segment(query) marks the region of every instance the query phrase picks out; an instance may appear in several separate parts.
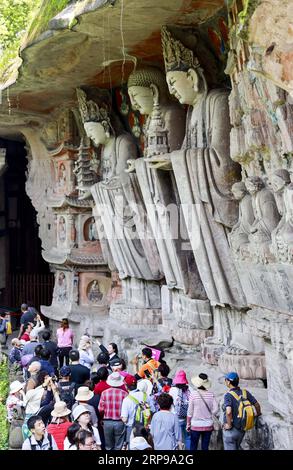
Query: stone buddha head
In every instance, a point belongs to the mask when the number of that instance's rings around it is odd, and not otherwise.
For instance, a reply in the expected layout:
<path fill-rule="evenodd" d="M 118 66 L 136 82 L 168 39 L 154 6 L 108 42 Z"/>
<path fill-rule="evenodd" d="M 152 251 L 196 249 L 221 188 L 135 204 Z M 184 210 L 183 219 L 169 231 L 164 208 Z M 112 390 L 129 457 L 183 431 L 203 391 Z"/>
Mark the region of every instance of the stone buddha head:
<path fill-rule="evenodd" d="M 253 176 L 249 177 L 248 177 L 245 182 L 245 185 L 248 191 L 251 195 L 254 195 L 259 191 L 265 187 L 264 183 L 261 177 Z"/>
<path fill-rule="evenodd" d="M 242 181 L 240 182 L 238 182 L 234 183 L 231 189 L 233 195 L 236 200 L 242 200 L 245 195 L 249 193 L 248 192 L 244 182 Z"/>
<path fill-rule="evenodd" d="M 164 74 L 159 68 L 148 66 L 136 70 L 130 74 L 128 81 L 128 91 L 133 109 L 138 111 L 142 114 L 149 115 L 152 113 L 154 104 L 155 97 L 158 97 L 159 102 L 162 103 L 166 100 L 168 93 Z"/>
<path fill-rule="evenodd" d="M 166 27 L 163 27 L 161 32 L 162 36 L 162 43 L 166 74 L 166 78 L 170 94 L 174 95 L 181 104 L 195 105 L 200 95 L 205 91 L 207 87 L 203 72 L 198 61 L 193 52 L 193 51 L 187 48 L 178 40 L 174 38 Z"/>
<path fill-rule="evenodd" d="M 276 192 L 282 191 L 285 187 L 286 185 L 290 183 L 290 176 L 289 172 L 285 169 L 279 169 L 274 171 L 271 178 L 271 183 L 273 191 Z"/>
<path fill-rule="evenodd" d="M 109 139 L 111 134 L 113 133 L 113 129 L 111 125 L 110 117 L 108 111 L 105 107 L 99 106 L 93 101 L 87 101 L 87 97 L 85 92 L 81 89 L 77 89 L 77 93 L 79 108 L 86 133 L 88 137 L 90 137 L 96 146 L 105 145 Z"/>

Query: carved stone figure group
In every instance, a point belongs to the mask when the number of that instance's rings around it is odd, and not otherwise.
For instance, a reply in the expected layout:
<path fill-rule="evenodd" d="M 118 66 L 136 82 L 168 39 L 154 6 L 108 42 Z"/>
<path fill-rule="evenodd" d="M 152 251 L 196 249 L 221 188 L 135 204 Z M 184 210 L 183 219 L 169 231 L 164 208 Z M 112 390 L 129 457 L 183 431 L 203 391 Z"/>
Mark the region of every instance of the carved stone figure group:
<path fill-rule="evenodd" d="M 267 182 L 264 178 L 253 176 L 249 177 L 243 182 L 235 183 L 232 188 L 233 195 L 239 202 L 239 216 L 238 221 L 234 226 L 229 236 L 230 244 L 235 256 L 239 260 L 248 260 L 251 262 L 260 262 L 264 263 L 275 262 L 291 263 L 293 250 L 293 232 L 292 203 L 293 185 L 290 180 L 290 173 L 285 169 L 274 170 Z"/>

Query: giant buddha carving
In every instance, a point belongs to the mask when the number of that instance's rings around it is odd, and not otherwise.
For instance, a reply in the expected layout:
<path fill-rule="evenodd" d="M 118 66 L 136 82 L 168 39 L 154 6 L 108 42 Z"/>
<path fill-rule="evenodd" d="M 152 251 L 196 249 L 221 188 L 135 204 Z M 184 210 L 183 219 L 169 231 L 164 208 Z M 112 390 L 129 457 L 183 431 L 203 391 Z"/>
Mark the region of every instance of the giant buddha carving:
<path fill-rule="evenodd" d="M 104 107 L 92 101 L 88 101 L 85 92 L 79 88 L 78 92 L 79 105 L 86 133 L 92 140 L 95 146 L 101 147 L 101 181 L 95 184 L 91 189 L 96 205 L 95 210 L 102 221 L 106 237 L 114 263 L 119 272 L 119 276 L 124 282 L 124 295 L 134 306 L 136 301 L 143 307 L 148 307 L 142 299 L 151 298 L 142 291 L 150 289 L 153 294 L 153 302 L 159 307 L 159 284 L 152 282 L 163 278 L 156 246 L 154 239 L 146 234 L 144 224 L 146 216 L 145 209 L 136 180 L 135 175 L 131 175 L 125 172 L 128 159 L 135 159 L 137 155 L 136 145 L 132 136 L 125 132 L 115 116 Z"/>
<path fill-rule="evenodd" d="M 184 213 L 191 243 L 200 276 L 208 297 L 212 304 L 228 304 L 238 307 L 245 306 L 246 302 L 233 261 L 227 238 L 227 234 L 236 222 L 238 213 L 238 203 L 232 198 L 231 187 L 239 178 L 239 165 L 230 159 L 229 136 L 230 131 L 228 101 L 228 91 L 219 89 L 209 91 L 203 70 L 193 52 L 185 47 L 182 42 L 174 38 L 165 26 L 162 30 L 162 39 L 167 81 L 170 93 L 174 95 L 180 103 L 189 105 L 187 117 L 185 137 L 181 150 L 170 153 L 181 203 L 184 207 Z M 187 223 L 190 218 L 195 222 L 191 225 Z"/>

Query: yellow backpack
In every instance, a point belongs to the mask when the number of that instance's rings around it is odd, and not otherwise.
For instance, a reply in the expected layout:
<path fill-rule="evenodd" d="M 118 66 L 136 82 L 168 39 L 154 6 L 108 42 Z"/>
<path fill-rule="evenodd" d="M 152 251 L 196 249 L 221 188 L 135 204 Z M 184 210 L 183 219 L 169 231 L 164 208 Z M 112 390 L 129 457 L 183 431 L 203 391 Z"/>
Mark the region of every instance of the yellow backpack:
<path fill-rule="evenodd" d="M 237 423 L 232 422 L 236 428 L 246 431 L 252 429 L 255 425 L 255 411 L 254 407 L 248 399 L 247 396 L 247 392 L 244 388 L 242 391 L 242 395 L 239 396 L 235 391 L 229 391 L 230 394 L 237 400 L 238 404 L 238 408 Z"/>

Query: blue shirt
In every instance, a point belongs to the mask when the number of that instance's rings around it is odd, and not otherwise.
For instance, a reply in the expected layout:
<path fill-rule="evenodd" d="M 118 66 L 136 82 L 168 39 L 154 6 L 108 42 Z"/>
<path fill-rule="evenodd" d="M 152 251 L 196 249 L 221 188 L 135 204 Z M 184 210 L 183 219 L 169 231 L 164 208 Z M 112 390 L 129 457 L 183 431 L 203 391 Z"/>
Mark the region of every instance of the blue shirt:
<path fill-rule="evenodd" d="M 51 376 L 55 375 L 55 371 L 53 366 L 46 360 L 40 359 L 41 366 L 41 370 L 47 371 L 50 376 Z"/>
<path fill-rule="evenodd" d="M 234 426 L 237 422 L 238 420 L 237 416 L 238 414 L 238 410 L 239 402 L 232 396 L 233 395 L 229 392 L 225 394 L 224 399 L 223 409 L 224 413 L 224 423 L 227 423 L 226 414 L 226 409 L 229 405 L 232 409 L 232 422 Z M 253 406 L 254 404 L 258 402 L 257 401 L 253 395 L 250 392 L 246 390 L 247 396 L 247 398 Z M 235 392 L 239 397 L 243 394 L 242 390 L 238 387 L 229 390 Z"/>

